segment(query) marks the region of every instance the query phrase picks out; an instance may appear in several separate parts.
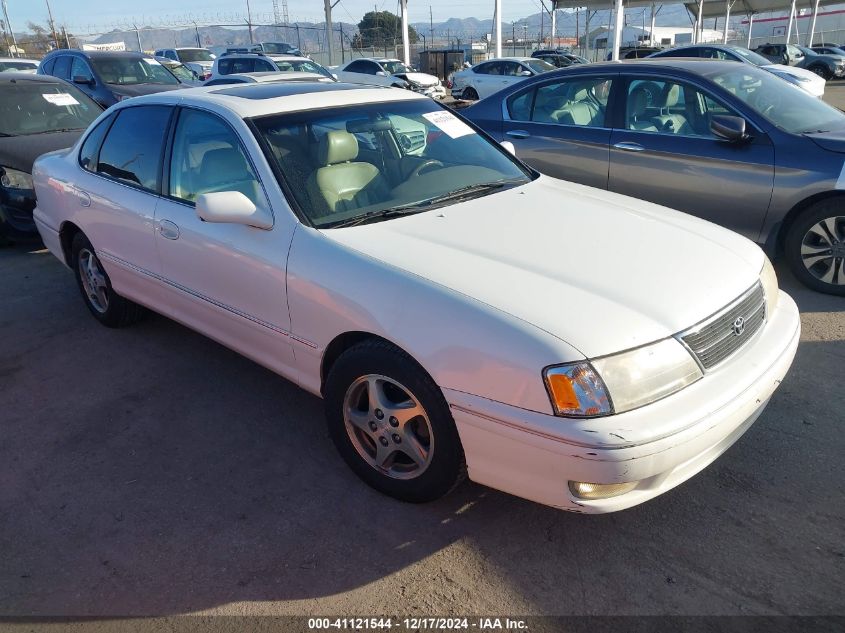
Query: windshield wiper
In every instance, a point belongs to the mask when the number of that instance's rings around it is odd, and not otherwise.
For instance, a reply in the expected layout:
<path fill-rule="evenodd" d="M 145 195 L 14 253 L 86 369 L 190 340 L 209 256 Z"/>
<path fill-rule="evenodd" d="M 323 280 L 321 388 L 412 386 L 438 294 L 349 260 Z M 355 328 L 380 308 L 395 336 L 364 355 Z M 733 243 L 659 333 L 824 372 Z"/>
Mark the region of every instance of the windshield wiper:
<path fill-rule="evenodd" d="M 444 203 L 485 193 L 500 189 L 509 184 L 523 184 L 523 179 L 505 179 L 501 180 L 470 185 L 430 198 L 381 210 L 376 210 L 345 220 L 332 224 L 324 228 L 340 228 L 360 225 L 375 219 L 383 219 L 422 212 Z"/>

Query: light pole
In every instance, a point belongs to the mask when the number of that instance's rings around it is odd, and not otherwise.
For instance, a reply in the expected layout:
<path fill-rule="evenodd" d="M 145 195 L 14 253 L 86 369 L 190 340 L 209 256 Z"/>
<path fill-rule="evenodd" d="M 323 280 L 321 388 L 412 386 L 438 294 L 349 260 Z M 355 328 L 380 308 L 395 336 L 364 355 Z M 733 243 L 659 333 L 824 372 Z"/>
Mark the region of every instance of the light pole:
<path fill-rule="evenodd" d="M 6 0 L 2 0 L 2 6 L 4 14 L 6 24 L 11 35 L 14 49 L 12 52 L 10 49 L 10 56 L 14 58 L 18 50 L 16 40 L 12 26 L 9 20 L 8 13 L 7 4 Z"/>

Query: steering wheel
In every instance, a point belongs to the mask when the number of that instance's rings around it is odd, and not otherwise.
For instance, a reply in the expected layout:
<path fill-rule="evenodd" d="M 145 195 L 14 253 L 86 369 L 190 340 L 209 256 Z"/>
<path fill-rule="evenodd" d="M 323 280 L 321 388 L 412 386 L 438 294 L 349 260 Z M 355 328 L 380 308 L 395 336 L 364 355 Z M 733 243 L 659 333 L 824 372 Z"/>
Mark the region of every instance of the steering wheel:
<path fill-rule="evenodd" d="M 48 125 L 52 128 L 61 128 L 66 127 L 70 123 L 75 123 L 75 118 L 70 113 L 64 112 L 60 112 L 49 117 L 48 121 Z M 62 123 L 66 121 L 68 123 Z"/>
<path fill-rule="evenodd" d="M 420 176 L 423 172 L 423 171 L 433 167 L 442 168 L 445 166 L 441 161 L 433 159 L 429 159 L 424 161 L 412 170 L 408 178 L 414 178 Z"/>
<path fill-rule="evenodd" d="M 762 93 L 754 100 L 754 104 L 758 109 L 762 115 L 766 116 L 781 104 L 781 98 L 776 94 L 772 94 L 771 90 Z"/>

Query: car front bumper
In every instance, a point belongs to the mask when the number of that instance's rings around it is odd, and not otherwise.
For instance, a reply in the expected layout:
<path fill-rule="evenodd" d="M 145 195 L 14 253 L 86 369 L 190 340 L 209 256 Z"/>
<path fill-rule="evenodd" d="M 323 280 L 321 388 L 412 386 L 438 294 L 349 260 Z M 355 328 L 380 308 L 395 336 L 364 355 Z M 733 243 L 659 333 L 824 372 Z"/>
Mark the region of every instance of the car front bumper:
<path fill-rule="evenodd" d="M 758 418 L 792 363 L 800 336 L 800 317 L 794 301 L 781 291 L 777 306 L 755 338 L 733 357 L 684 390 L 642 408 L 609 417 L 580 420 L 562 418 L 523 409 L 460 392 L 444 389 L 461 437 L 470 480 L 550 506 L 581 513 L 605 513 L 626 509 L 662 494 L 698 473 L 728 449 Z M 614 497 L 587 501 L 570 493 L 569 482 L 611 484 L 636 481 L 634 489 Z"/>
<path fill-rule="evenodd" d="M 35 204 L 35 192 L 30 190 L 8 189 L 0 187 L 0 234 L 10 238 L 24 238 L 28 239 L 37 238 L 38 234 L 32 215 Z"/>

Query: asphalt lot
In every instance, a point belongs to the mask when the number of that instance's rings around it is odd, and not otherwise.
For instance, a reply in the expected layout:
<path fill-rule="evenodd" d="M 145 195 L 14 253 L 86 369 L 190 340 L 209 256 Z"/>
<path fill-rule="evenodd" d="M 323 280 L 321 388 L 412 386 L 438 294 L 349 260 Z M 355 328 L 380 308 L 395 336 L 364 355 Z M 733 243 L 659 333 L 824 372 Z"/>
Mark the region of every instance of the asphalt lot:
<path fill-rule="evenodd" d="M 560 512 L 469 483 L 439 502 L 416 506 L 395 502 L 368 489 L 342 464 L 325 432 L 321 402 L 259 366 L 163 317 L 154 316 L 127 330 L 109 330 L 98 325 L 85 309 L 70 272 L 45 251 L 0 246 L 0 591 L 0 616 L 134 616 L 196 613 L 244 615 L 360 615 L 535 614 L 816 615 L 845 614 L 845 433 L 845 299 L 818 294 L 800 287 L 782 265 L 777 267 L 783 285 L 802 310 L 803 339 L 793 367 L 761 418 L 735 446 L 699 475 L 664 496 L 622 513 L 591 517 Z M 845 99 L 845 81 L 828 85 L 828 100 Z"/>

